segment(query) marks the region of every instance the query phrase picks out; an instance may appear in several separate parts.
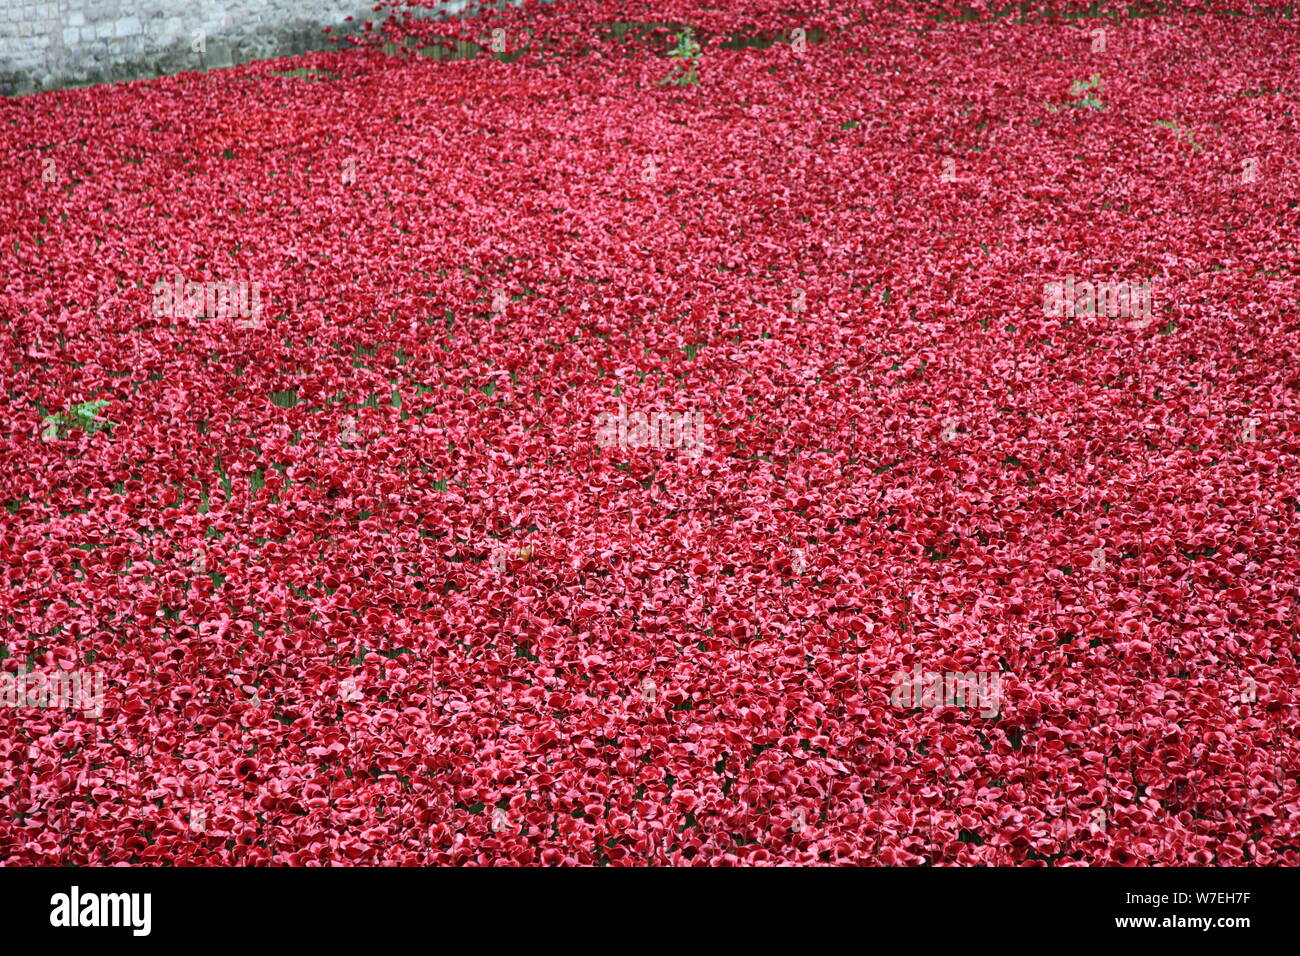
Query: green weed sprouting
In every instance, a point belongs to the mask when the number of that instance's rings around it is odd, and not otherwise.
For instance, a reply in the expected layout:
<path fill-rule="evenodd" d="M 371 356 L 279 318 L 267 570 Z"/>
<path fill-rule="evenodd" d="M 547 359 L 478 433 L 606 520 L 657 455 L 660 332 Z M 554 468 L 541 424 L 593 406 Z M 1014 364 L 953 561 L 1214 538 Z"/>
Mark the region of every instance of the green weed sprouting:
<path fill-rule="evenodd" d="M 1196 153 L 1203 151 L 1203 147 L 1195 141 L 1195 135 L 1193 131 L 1182 129 L 1179 123 L 1175 121 L 1165 121 L 1159 120 L 1155 121 L 1155 125 L 1171 129 L 1179 136 L 1184 138 L 1191 147 L 1193 152 Z"/>
<path fill-rule="evenodd" d="M 1058 113 L 1065 107 L 1094 109 L 1103 111 L 1106 107 L 1092 90 L 1100 91 L 1102 87 L 1102 80 L 1100 74 L 1093 74 L 1089 80 L 1073 82 L 1070 89 L 1070 94 L 1077 98 L 1072 102 L 1056 104 L 1046 100 L 1043 104 L 1050 113 Z"/>
<path fill-rule="evenodd" d="M 1070 88 L 1071 95 L 1078 97 L 1083 94 L 1087 95 L 1072 105 L 1079 108 L 1089 108 L 1099 110 L 1105 109 L 1105 105 L 1091 92 L 1094 88 L 1100 91 L 1102 84 L 1100 74 L 1093 74 L 1088 81 L 1075 81 Z"/>
<path fill-rule="evenodd" d="M 79 429 L 92 434 L 101 430 L 111 430 L 119 424 L 99 417 L 100 411 L 109 405 L 108 401 L 102 399 L 78 403 L 72 406 L 66 411 L 48 415 L 41 422 L 45 426 L 41 438 L 46 441 L 61 439 L 74 429 Z"/>
<path fill-rule="evenodd" d="M 671 83 L 677 86 L 699 84 L 698 67 L 701 49 L 694 38 L 692 29 L 688 27 L 675 37 L 677 44 L 668 55 L 678 61 L 668 75 L 658 85 L 665 85 Z"/>

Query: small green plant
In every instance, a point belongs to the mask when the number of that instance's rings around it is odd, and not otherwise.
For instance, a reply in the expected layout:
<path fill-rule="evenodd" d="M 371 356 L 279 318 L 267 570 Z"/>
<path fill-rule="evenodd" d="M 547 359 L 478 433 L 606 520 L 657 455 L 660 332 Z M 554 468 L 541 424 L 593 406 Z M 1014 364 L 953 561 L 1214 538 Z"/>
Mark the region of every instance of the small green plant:
<path fill-rule="evenodd" d="M 1077 81 L 1072 84 L 1070 92 L 1075 97 L 1084 96 L 1078 102 L 1070 104 L 1078 108 L 1088 108 L 1098 110 L 1105 109 L 1105 105 L 1094 95 L 1093 90 L 1099 90 L 1103 87 L 1100 74 L 1093 74 L 1088 81 Z"/>
<path fill-rule="evenodd" d="M 1203 151 L 1203 147 L 1195 141 L 1195 134 L 1189 130 L 1183 130 L 1178 122 L 1172 121 L 1155 121 L 1155 125 L 1172 129 L 1178 135 L 1186 139 L 1195 154 L 1196 153 Z"/>
<path fill-rule="evenodd" d="M 668 75 L 658 85 L 670 84 L 681 86 L 699 84 L 698 67 L 701 49 L 694 38 L 692 29 L 688 27 L 674 38 L 677 44 L 668 55 L 678 61 Z"/>
<path fill-rule="evenodd" d="M 111 403 L 105 400 L 93 400 L 73 405 L 66 411 L 46 416 L 41 423 L 45 426 L 41 438 L 46 441 L 61 439 L 74 429 L 79 429 L 92 434 L 101 430 L 111 431 L 118 423 L 99 417 L 100 411 Z"/>

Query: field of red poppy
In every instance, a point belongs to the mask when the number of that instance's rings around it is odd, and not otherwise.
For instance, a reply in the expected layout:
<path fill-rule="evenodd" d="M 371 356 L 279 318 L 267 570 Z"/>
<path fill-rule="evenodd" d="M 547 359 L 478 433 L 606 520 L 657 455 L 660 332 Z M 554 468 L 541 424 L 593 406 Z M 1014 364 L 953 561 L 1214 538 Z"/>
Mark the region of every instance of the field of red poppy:
<path fill-rule="evenodd" d="M 331 53 L 1 101 L 0 366 L 0 864 L 1293 865 L 1300 863 L 1296 681 L 1300 448 L 1300 213 L 1296 10 L 1245 5 L 1192 10 L 885 3 L 611 2 L 538 5 L 456 22 L 396 18 Z"/>

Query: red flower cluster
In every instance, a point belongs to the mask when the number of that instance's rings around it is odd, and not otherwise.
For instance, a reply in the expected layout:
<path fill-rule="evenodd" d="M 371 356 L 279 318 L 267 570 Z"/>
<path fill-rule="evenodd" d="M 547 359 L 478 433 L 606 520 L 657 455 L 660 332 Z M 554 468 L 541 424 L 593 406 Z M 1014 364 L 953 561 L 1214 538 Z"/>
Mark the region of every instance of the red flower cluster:
<path fill-rule="evenodd" d="M 1276 10 L 1067 17 L 932 4 L 725 2 L 544 4 L 458 23 L 394 16 L 354 50 L 115 86 L 44 94 L 0 103 L 0 253 L 4 258 L 0 472 L 0 862 L 11 864 L 1289 864 L 1300 862 L 1297 786 L 1297 477 L 1300 473 L 1296 24 Z M 200 287 L 243 308 L 157 307 Z"/>

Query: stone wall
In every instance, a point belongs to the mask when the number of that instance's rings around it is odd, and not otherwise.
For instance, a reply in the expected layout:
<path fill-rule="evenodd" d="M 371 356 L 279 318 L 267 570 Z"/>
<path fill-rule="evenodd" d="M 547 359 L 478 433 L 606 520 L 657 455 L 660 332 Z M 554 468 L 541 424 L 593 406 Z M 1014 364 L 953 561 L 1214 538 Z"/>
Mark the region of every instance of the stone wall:
<path fill-rule="evenodd" d="M 196 69 L 207 69 L 332 47 L 322 29 L 331 26 L 336 36 L 360 33 L 362 21 L 382 16 L 372 11 L 376 0 L 0 0 L 0 95 L 19 95 L 46 89 L 155 76 Z M 447 0 L 438 10 L 452 13 L 477 6 L 472 0 Z"/>

